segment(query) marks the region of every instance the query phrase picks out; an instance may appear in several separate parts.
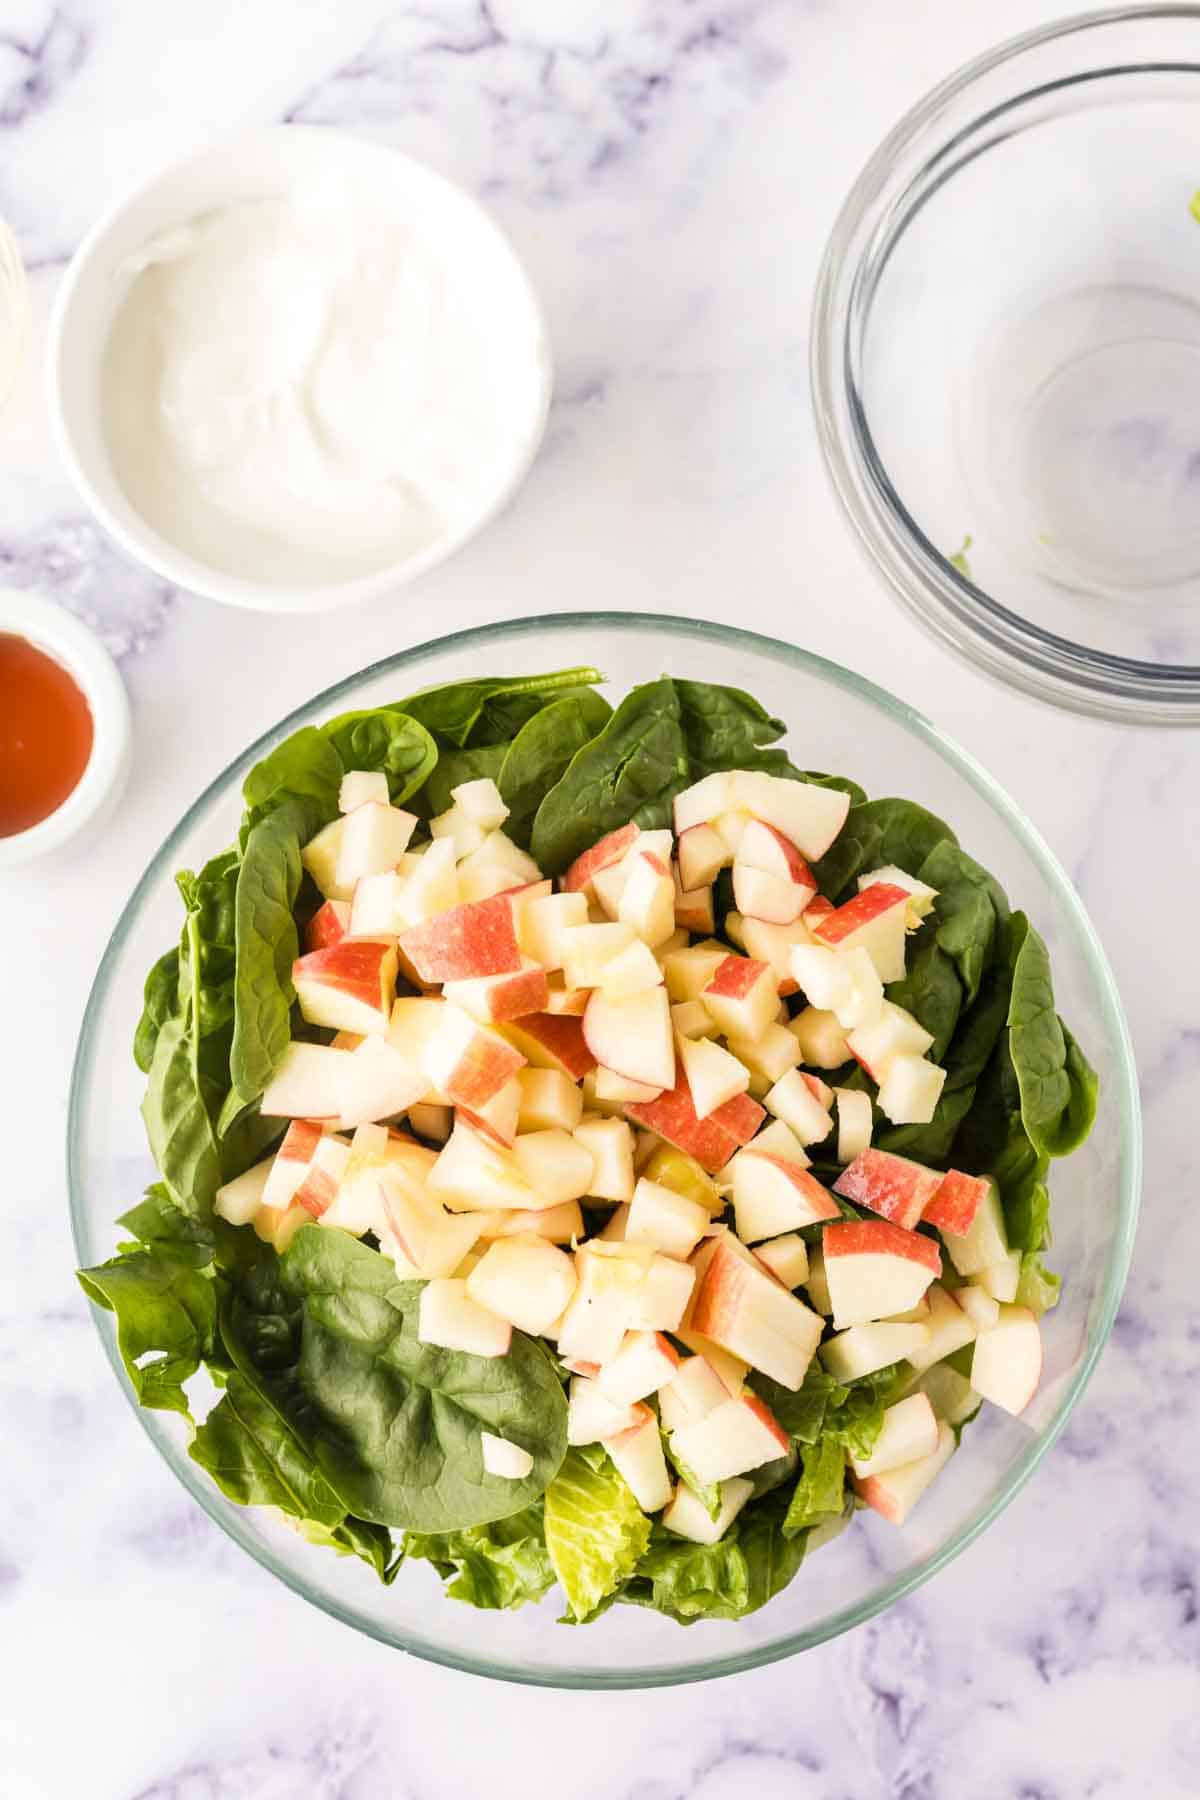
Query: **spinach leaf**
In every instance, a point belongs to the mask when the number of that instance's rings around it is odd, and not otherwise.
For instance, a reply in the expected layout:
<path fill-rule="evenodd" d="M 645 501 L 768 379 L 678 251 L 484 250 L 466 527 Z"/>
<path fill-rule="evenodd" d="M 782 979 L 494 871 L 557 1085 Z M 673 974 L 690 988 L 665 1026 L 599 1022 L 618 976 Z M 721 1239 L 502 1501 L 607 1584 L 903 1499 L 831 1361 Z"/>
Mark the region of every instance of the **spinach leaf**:
<path fill-rule="evenodd" d="M 689 768 L 678 697 L 671 679 L 664 678 L 631 690 L 593 741 L 577 752 L 559 782 L 543 798 L 535 815 L 530 852 L 546 874 L 560 874 L 578 854 L 608 832 L 632 820 L 649 829 L 670 824 L 672 798 L 688 784 Z"/>
<path fill-rule="evenodd" d="M 459 750 L 447 750 L 440 753 L 437 765 L 418 794 L 412 797 L 411 806 L 422 818 L 431 818 L 449 809 L 452 803 L 452 789 L 465 782 L 486 777 L 498 782 L 507 748 L 502 744 Z"/>
<path fill-rule="evenodd" d="M 175 1256 L 199 1269 L 208 1267 L 214 1260 L 216 1245 L 210 1223 L 185 1212 L 174 1202 L 164 1184 L 155 1184 L 148 1188 L 142 1200 L 118 1218 L 117 1223 L 130 1232 L 141 1247 L 169 1249 Z"/>
<path fill-rule="evenodd" d="M 515 842 L 526 848 L 541 799 L 562 777 L 576 752 L 592 741 L 611 716 L 612 709 L 604 698 L 590 689 L 583 689 L 543 707 L 522 727 L 505 751 L 497 782 L 502 796 L 511 811 L 503 829 Z"/>
<path fill-rule="evenodd" d="M 632 1573 L 649 1540 L 651 1526 L 625 1481 L 605 1454 L 596 1455 L 591 1447 L 586 1450 L 571 1448 L 545 1494 L 545 1536 L 550 1562 L 567 1598 L 569 1612 L 576 1623 L 588 1618 Z"/>
<path fill-rule="evenodd" d="M 214 1119 L 224 1095 L 198 1059 L 198 1044 L 184 1018 L 172 1018 L 158 1032 L 142 1112 L 153 1158 L 173 1200 L 183 1211 L 205 1218 L 224 1176 L 220 1145 Z"/>
<path fill-rule="evenodd" d="M 737 688 L 675 678 L 674 685 L 678 695 L 692 782 L 713 771 L 736 769 L 762 770 L 779 775 L 799 777 L 783 750 L 765 750 L 788 729 L 782 720 L 772 717 L 752 696 Z"/>
<path fill-rule="evenodd" d="M 957 1091 L 974 1090 L 1006 1025 L 1011 986 L 1011 968 L 1006 954 L 1000 953 L 985 975 L 974 1004 L 961 1015 L 958 1026 L 941 1061 L 948 1071 L 944 1095 Z"/>
<path fill-rule="evenodd" d="M 235 924 L 236 934 L 235 1015 L 229 1058 L 230 1086 L 242 1106 L 260 1097 L 283 1057 L 291 1037 L 291 1015 L 294 990 L 290 971 L 300 948 L 294 910 L 302 879 L 300 851 L 309 834 L 301 803 L 285 798 L 274 811 L 254 824 L 247 838 L 237 879 Z"/>
<path fill-rule="evenodd" d="M 824 858 L 812 866 L 822 893 L 837 901 L 851 896 L 857 876 L 881 866 L 894 865 L 915 876 L 937 844 L 945 840 L 955 845 L 955 835 L 945 823 L 916 803 L 898 798 L 884 798 L 851 807 L 845 826 Z"/>
<path fill-rule="evenodd" d="M 782 1528 L 785 1537 L 793 1537 L 843 1510 L 845 1495 L 846 1465 L 844 1449 L 834 1436 L 827 1435 L 802 1451 L 802 1472 L 792 1493 Z"/>
<path fill-rule="evenodd" d="M 327 735 L 331 729 L 305 726 L 276 746 L 249 771 L 243 783 L 243 798 L 248 813 L 255 822 L 288 800 L 309 802 L 308 812 L 313 821 L 308 836 L 337 815 L 339 786 L 346 766 Z"/>
<path fill-rule="evenodd" d="M 1020 1109 L 1025 1128 L 1034 1146 L 1049 1156 L 1067 1155 L 1085 1140 L 1095 1119 L 1098 1090 L 1097 1076 L 1055 1012 L 1049 957 L 1044 943 L 1022 912 L 1012 916 L 1013 982 L 1008 1017 L 1010 1054 L 1020 1094 Z"/>
<path fill-rule="evenodd" d="M 419 722 L 440 741 L 461 749 L 469 744 L 492 744 L 509 741 L 535 710 L 568 689 L 594 685 L 603 679 L 599 671 L 588 666 L 534 676 L 470 679 L 420 691 L 401 703 L 400 710 Z"/>
<path fill-rule="evenodd" d="M 190 1413 L 183 1385 L 213 1350 L 218 1291 L 212 1280 L 198 1270 L 193 1257 L 162 1245 L 117 1256 L 101 1265 L 78 1272 L 78 1281 L 90 1300 L 116 1314 L 119 1350 L 137 1399 L 144 1407 Z"/>
<path fill-rule="evenodd" d="M 342 771 L 361 770 L 386 773 L 391 803 L 400 807 L 433 775 L 438 759 L 438 746 L 428 730 L 417 720 L 393 707 L 346 713 L 325 724 L 320 732 L 337 755 Z M 337 813 L 337 793 L 329 817 Z"/>
<path fill-rule="evenodd" d="M 953 1037 L 963 1004 L 963 987 L 951 958 L 941 944 L 939 928 L 928 920 L 908 943 L 905 975 L 901 980 L 888 984 L 887 999 L 910 1012 L 935 1039 L 928 1056 L 940 1064 Z"/>
<path fill-rule="evenodd" d="M 407 1559 L 430 1561 L 446 1583 L 448 1596 L 481 1609 L 515 1610 L 527 1602 L 539 1600 L 554 1583 L 555 1575 L 546 1547 L 542 1505 L 537 1503 L 509 1517 L 462 1531 L 444 1534 L 406 1533 L 404 1548 Z"/>
<path fill-rule="evenodd" d="M 924 1124 L 886 1125 L 875 1133 L 872 1141 L 877 1148 L 920 1161 L 934 1167 L 947 1167 L 952 1159 L 952 1152 L 959 1129 L 974 1103 L 974 1088 L 951 1090 L 947 1086 L 939 1097 L 932 1120 Z"/>
<path fill-rule="evenodd" d="M 144 984 L 143 1009 L 135 1033 L 133 1052 L 136 1065 L 145 1074 L 150 1069 L 159 1030 L 168 1019 L 177 1016 L 179 1009 L 179 950 L 172 947 L 153 964 Z"/>
<path fill-rule="evenodd" d="M 929 853 L 919 871 L 919 879 L 938 890 L 933 912 L 938 945 L 953 961 L 962 980 L 968 1005 L 976 999 L 984 972 L 991 961 L 999 935 L 1007 925 L 1010 910 L 1003 889 L 987 871 L 951 841 L 943 840 Z"/>

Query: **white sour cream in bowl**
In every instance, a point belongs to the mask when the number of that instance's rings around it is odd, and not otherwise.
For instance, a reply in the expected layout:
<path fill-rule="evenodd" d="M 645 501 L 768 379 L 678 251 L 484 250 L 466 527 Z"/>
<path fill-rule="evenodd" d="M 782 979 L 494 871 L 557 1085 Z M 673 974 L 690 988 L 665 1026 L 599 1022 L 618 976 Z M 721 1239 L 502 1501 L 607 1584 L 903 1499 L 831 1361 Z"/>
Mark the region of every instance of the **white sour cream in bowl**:
<path fill-rule="evenodd" d="M 320 128 L 282 127 L 225 145 L 160 177 L 103 221 L 74 259 L 52 326 L 49 377 L 60 446 L 86 501 L 127 549 L 171 580 L 222 601 L 281 610 L 313 610 L 384 592 L 450 554 L 503 505 L 529 467 L 544 428 L 550 381 L 546 334 L 533 291 L 504 238 L 472 201 L 431 172 L 387 149 Z"/>

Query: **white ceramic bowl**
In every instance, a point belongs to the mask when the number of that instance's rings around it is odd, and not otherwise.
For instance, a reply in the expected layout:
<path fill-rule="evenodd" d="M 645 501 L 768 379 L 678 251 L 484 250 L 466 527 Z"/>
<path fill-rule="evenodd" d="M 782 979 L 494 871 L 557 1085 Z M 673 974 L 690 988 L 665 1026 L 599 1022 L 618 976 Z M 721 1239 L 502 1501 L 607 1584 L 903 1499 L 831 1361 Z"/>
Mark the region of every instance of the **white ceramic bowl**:
<path fill-rule="evenodd" d="M 52 813 L 26 830 L 0 837 L 0 871 L 56 849 L 87 826 L 96 824 L 117 804 L 129 773 L 131 729 L 128 700 L 115 664 L 93 633 L 70 613 L 34 593 L 0 588 L 0 633 L 24 637 L 67 670 L 86 697 L 93 718 L 93 741 L 90 759 L 76 787 Z"/>
<path fill-rule="evenodd" d="M 79 492 L 102 526 L 127 553 L 177 586 L 225 603 L 266 611 L 307 612 L 334 608 L 389 592 L 447 558 L 502 509 L 527 473 L 543 436 L 552 383 L 548 338 L 538 296 L 502 232 L 474 201 L 450 182 L 395 150 L 332 129 L 292 125 L 259 130 L 221 143 L 161 173 L 127 197 L 96 224 L 78 249 L 60 289 L 50 326 L 47 371 L 50 410 L 60 453 Z M 222 206 L 274 197 L 295 186 L 341 174 L 361 188 L 369 185 L 401 212 L 446 259 L 464 266 L 481 301 L 476 328 L 490 336 L 489 363 L 508 390 L 504 398 L 511 424 L 510 453 L 485 500 L 464 524 L 396 563 L 339 583 L 304 586 L 270 584 L 211 567 L 170 543 L 146 522 L 127 497 L 113 467 L 101 420 L 101 363 L 112 324 L 130 281 L 127 260 L 155 235 Z"/>

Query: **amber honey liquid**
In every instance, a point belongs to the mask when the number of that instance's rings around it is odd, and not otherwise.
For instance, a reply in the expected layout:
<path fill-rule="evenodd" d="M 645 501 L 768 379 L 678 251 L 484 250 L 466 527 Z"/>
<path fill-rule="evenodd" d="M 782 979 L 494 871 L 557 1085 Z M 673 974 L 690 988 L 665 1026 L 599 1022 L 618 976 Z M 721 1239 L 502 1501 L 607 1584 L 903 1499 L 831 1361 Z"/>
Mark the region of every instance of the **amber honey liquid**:
<path fill-rule="evenodd" d="M 22 636 L 0 633 L 0 838 L 31 828 L 56 810 L 78 785 L 90 759 L 94 734 L 92 714 L 86 698 L 76 682 L 63 666 Z"/>

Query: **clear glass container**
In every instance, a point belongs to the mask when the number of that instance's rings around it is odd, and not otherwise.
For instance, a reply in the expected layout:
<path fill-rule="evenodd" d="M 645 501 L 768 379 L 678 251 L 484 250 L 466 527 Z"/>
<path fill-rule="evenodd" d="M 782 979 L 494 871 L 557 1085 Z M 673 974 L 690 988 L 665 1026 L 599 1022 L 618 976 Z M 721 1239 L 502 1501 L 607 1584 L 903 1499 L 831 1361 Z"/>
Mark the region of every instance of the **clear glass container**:
<path fill-rule="evenodd" d="M 977 666 L 1029 692 L 1092 714 L 1161 724 L 1200 721 L 1200 170 L 1195 137 L 1200 97 L 1200 7 L 1130 7 L 1064 21 L 1006 43 L 955 74 L 904 117 L 874 153 L 844 204 L 827 249 L 813 308 L 812 375 L 819 432 L 836 489 L 865 548 L 913 615 Z"/>
<path fill-rule="evenodd" d="M 1066 873 L 997 782 L 918 714 L 854 674 L 780 642 L 718 626 L 628 613 L 527 619 L 461 633 L 388 658 L 319 695 L 253 744 L 189 807 L 136 887 L 108 946 L 86 1011 L 73 1079 L 69 1124 L 69 1174 L 75 1243 L 81 1265 L 110 1256 L 119 1236 L 113 1221 L 154 1177 L 138 1110 L 144 1081 L 129 1054 L 146 971 L 181 926 L 173 871 L 200 863 L 234 838 L 244 772 L 286 733 L 342 711 L 384 703 L 428 685 L 481 673 L 522 672 L 594 662 L 618 694 L 662 671 L 740 685 L 793 725 L 787 747 L 799 765 L 845 772 L 875 794 L 913 796 L 944 817 L 1038 924 L 1052 951 L 1058 1003 L 1101 1074 L 1102 1102 L 1095 1132 L 1083 1150 L 1054 1169 L 1054 1265 L 1065 1275 L 1062 1303 L 1046 1318 L 1046 1369 L 1040 1393 L 1021 1420 L 989 1408 L 902 1531 L 867 1513 L 807 1563 L 783 1594 L 745 1622 L 678 1625 L 645 1610 L 617 1607 L 584 1629 L 559 1626 L 554 1598 L 514 1614 L 480 1612 L 445 1598 L 428 1564 L 405 1568 L 392 1588 L 383 1589 L 361 1564 L 309 1546 L 268 1516 L 227 1503 L 187 1454 L 187 1429 L 175 1415 L 138 1411 L 143 1428 L 191 1494 L 238 1544 L 306 1599 L 360 1631 L 434 1662 L 524 1683 L 613 1689 L 679 1683 L 755 1667 L 814 1645 L 867 1619 L 935 1574 L 987 1527 L 1029 1477 L 1061 1431 L 1100 1353 L 1117 1309 L 1131 1254 L 1140 1177 L 1140 1113 L 1132 1052 L 1109 965 Z M 96 1325 L 123 1386 L 110 1315 L 96 1312 Z"/>

